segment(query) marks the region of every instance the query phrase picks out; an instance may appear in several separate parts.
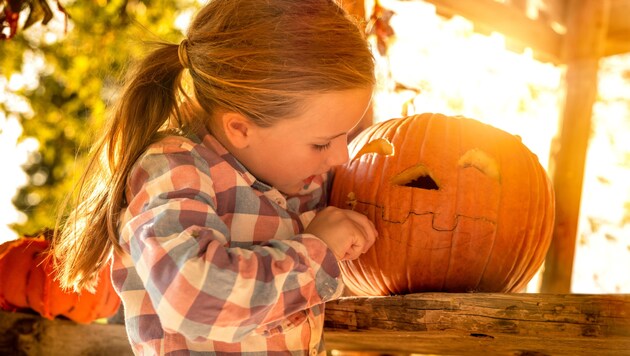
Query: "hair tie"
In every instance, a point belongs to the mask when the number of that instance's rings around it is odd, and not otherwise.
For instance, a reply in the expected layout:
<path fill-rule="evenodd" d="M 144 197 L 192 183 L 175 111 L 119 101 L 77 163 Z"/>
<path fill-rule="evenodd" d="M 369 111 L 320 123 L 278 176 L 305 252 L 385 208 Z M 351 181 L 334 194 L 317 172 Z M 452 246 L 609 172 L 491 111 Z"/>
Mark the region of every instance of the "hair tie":
<path fill-rule="evenodd" d="M 178 55 L 180 63 L 183 67 L 185 69 L 189 68 L 190 64 L 188 56 L 188 46 L 189 40 L 185 39 L 180 42 L 178 49 Z"/>

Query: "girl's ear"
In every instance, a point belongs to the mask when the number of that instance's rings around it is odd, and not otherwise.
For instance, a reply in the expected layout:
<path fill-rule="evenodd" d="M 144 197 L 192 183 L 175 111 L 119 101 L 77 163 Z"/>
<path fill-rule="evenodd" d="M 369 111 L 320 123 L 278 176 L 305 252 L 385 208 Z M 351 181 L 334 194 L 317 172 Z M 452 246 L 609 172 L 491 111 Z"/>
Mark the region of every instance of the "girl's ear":
<path fill-rule="evenodd" d="M 249 145 L 251 137 L 255 128 L 252 122 L 241 114 L 233 112 L 229 112 L 222 114 L 221 118 L 223 131 L 226 137 L 233 146 L 240 149 L 245 148 Z"/>

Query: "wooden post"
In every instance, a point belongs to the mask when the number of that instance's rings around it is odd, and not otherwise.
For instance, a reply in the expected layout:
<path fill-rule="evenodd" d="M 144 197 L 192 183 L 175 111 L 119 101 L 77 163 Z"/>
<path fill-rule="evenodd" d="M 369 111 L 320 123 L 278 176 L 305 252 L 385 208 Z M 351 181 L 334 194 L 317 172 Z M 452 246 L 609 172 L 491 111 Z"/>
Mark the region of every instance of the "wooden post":
<path fill-rule="evenodd" d="M 541 291 L 547 293 L 569 293 L 571 289 L 571 280 L 577 233 L 583 179 L 586 155 L 591 128 L 592 107 L 596 99 L 598 74 L 598 63 L 603 54 L 610 6 L 610 0 L 568 0 L 567 5 L 567 30 L 563 46 L 563 55 L 566 64 L 565 83 L 565 100 L 558 143 L 556 152 L 551 152 L 550 171 L 556 195 L 556 220 L 552 242 L 545 261 L 542 279 Z"/>

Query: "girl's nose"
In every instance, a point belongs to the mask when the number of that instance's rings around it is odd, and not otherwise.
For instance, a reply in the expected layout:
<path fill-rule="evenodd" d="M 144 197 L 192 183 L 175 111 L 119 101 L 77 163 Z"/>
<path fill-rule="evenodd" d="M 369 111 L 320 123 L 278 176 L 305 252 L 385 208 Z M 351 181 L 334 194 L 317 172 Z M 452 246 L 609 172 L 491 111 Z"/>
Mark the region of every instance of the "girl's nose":
<path fill-rule="evenodd" d="M 336 138 L 331 144 L 333 146 L 331 147 L 330 154 L 327 158 L 326 162 L 330 167 L 340 165 L 345 163 L 349 160 L 349 156 L 346 136 Z"/>

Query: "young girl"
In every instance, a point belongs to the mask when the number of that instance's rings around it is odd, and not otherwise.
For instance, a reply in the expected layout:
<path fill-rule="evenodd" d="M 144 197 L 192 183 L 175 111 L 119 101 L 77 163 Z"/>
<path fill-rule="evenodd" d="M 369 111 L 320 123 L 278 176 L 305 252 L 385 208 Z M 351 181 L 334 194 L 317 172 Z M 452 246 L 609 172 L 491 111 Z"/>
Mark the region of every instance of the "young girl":
<path fill-rule="evenodd" d="M 113 259 L 112 279 L 123 301 L 127 332 L 135 354 L 324 354 L 323 333 L 324 303 L 342 294 L 337 261 L 356 258 L 373 244 L 377 232 L 365 216 L 348 210 L 326 207 L 330 168 L 348 161 L 347 135 L 367 112 L 374 83 L 372 55 L 361 32 L 333 0 L 212 0 L 199 12 L 180 45 L 162 44 L 145 58 L 129 78 L 102 139 L 98 143 L 78 192 L 78 205 L 57 232 L 54 243 L 60 281 L 67 287 L 81 288 L 92 286 L 97 271 Z M 181 78 L 185 69 L 190 75 L 193 94 L 185 96 Z"/>

